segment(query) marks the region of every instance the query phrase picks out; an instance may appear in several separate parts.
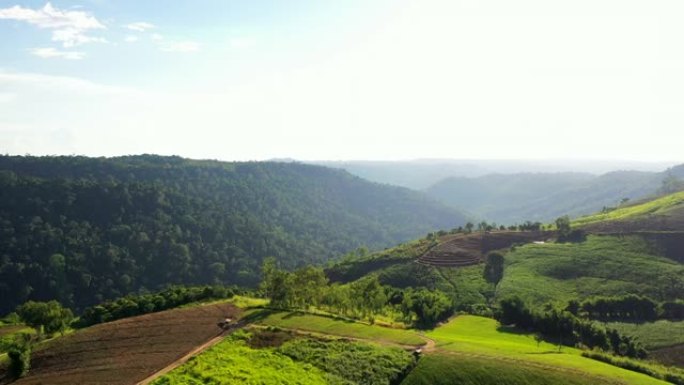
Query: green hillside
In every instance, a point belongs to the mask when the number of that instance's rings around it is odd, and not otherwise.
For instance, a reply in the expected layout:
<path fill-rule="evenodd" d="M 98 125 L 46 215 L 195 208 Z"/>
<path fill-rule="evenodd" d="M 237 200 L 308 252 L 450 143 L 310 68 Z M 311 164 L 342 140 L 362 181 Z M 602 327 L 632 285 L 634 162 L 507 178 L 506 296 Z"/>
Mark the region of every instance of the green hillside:
<path fill-rule="evenodd" d="M 449 228 L 465 223 L 464 215 L 411 190 L 371 183 L 340 170 L 294 163 L 230 163 L 145 155 L 119 158 L 51 157 L 0 157 L 0 306 L 0 315 L 29 299 L 43 300 L 56 299 L 69 306 L 80 308 L 138 290 L 152 290 L 171 283 L 199 284 L 212 283 L 256 284 L 259 279 L 259 267 L 264 256 L 275 256 L 283 267 L 289 268 L 323 262 L 363 246 L 378 250 L 441 228 Z"/>
<path fill-rule="evenodd" d="M 425 378 L 436 379 L 440 373 L 447 377 L 437 383 L 450 383 L 445 381 L 448 377 L 454 383 L 458 381 L 469 384 L 505 383 L 514 384 L 542 384 L 561 383 L 594 384 L 665 384 L 665 382 L 583 357 L 580 350 L 565 347 L 559 351 L 557 346 L 545 342 L 537 343 L 531 334 L 525 334 L 513 329 L 502 327 L 492 319 L 473 316 L 458 316 L 445 325 L 437 328 L 426 335 L 436 341 L 436 348 L 444 350 L 447 356 L 426 361 L 427 368 L 423 369 L 426 373 L 421 375 L 420 364 L 416 373 L 422 380 L 407 378 L 407 384 L 423 384 Z M 463 371 L 450 370 L 451 365 L 445 364 L 449 353 L 456 355 L 451 364 L 459 360 L 472 363 L 469 369 L 465 369 L 465 364 L 458 365 Z"/>
<path fill-rule="evenodd" d="M 678 230 L 683 229 L 672 226 L 679 224 L 684 216 L 684 192 L 678 192 L 654 199 L 625 206 L 591 215 L 578 218 L 572 222 L 574 226 L 583 227 L 608 229 L 612 226 L 622 228 L 626 225 L 630 224 L 641 229 L 645 229 L 653 231 Z M 649 224 L 651 228 L 646 229 Z"/>
<path fill-rule="evenodd" d="M 644 295 L 661 300 L 678 298 L 684 295 L 684 265 L 660 255 L 650 242 L 639 236 L 589 236 L 585 242 L 561 244 L 552 243 L 523 245 L 506 254 L 503 280 L 497 285 L 497 298 L 516 295 L 535 305 L 542 305 L 549 302 L 564 304 L 573 299 L 583 299 L 594 296 L 617 296 L 629 293 Z"/>

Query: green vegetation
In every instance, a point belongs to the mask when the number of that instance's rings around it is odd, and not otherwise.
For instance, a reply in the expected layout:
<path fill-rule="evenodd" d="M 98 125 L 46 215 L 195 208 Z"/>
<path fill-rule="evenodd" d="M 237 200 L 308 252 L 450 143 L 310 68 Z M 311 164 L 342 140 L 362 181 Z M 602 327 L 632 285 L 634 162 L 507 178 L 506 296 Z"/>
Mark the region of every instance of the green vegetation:
<path fill-rule="evenodd" d="M 351 320 L 315 315 L 299 312 L 277 312 L 265 310 L 257 310 L 258 313 L 251 313 L 247 317 L 255 319 L 257 323 L 264 325 L 311 332 L 337 336 L 373 340 L 380 342 L 392 343 L 406 345 L 422 345 L 426 342 L 412 331 L 408 330 L 390 328 L 366 324 Z"/>
<path fill-rule="evenodd" d="M 311 308 L 325 309 L 331 313 L 357 319 L 366 319 L 373 324 L 376 316 L 401 312 L 403 322 L 409 325 L 429 327 L 450 316 L 453 312 L 452 304 L 449 298 L 439 290 L 414 289 L 408 288 L 403 290 L 381 285 L 377 275 L 369 275 L 344 285 L 336 284 L 328 285 L 328 280 L 321 268 L 308 267 L 289 272 L 277 269 L 275 259 L 267 259 L 262 268 L 264 279 L 260 287 L 269 298 L 271 306 L 282 309 L 307 311 Z"/>
<path fill-rule="evenodd" d="M 632 336 L 620 335 L 616 330 L 609 330 L 594 321 L 579 318 L 569 310 L 551 309 L 542 311 L 530 309 L 518 297 L 511 297 L 501 301 L 500 306 L 496 314 L 499 321 L 504 325 L 513 325 L 522 330 L 539 332 L 539 337 L 545 337 L 558 343 L 560 352 L 561 345 L 575 346 L 580 344 L 591 349 L 599 349 L 603 351 L 610 351 L 618 355 L 640 358 L 646 357 L 646 352 Z"/>
<path fill-rule="evenodd" d="M 322 384 L 333 384 L 346 385 L 344 381 L 309 364 L 296 362 L 287 356 L 269 349 L 253 349 L 247 346 L 244 335 L 236 335 L 211 348 L 170 373 L 165 375 L 154 381 L 152 385 L 198 385 L 210 383 L 215 384 L 230 384 L 235 383 L 267 385 L 296 384 L 307 385 Z"/>
<path fill-rule="evenodd" d="M 582 351 L 574 348 L 563 347 L 559 353 L 558 346 L 545 342 L 535 340 L 534 335 L 524 333 L 512 328 L 500 327 L 496 321 L 488 318 L 464 315 L 455 318 L 447 324 L 427 333 L 427 336 L 435 340 L 438 348 L 468 355 L 476 355 L 484 359 L 505 360 L 515 363 L 519 366 L 526 365 L 544 365 L 547 369 L 568 370 L 574 375 L 583 373 L 587 375 L 601 377 L 618 382 L 637 385 L 664 384 L 664 382 L 644 375 L 619 368 L 581 356 Z"/>
<path fill-rule="evenodd" d="M 316 384 L 349 385 L 357 384 L 374 385 L 386 385 L 397 384 L 414 364 L 414 359 L 409 353 L 397 348 L 388 348 L 362 343 L 338 340 L 317 340 L 305 338 L 291 339 L 280 346 L 266 346 L 259 348 L 250 347 L 252 340 L 256 338 L 260 344 L 268 343 L 270 338 L 276 345 L 282 342 L 282 336 L 274 339 L 274 334 L 268 333 L 255 335 L 239 330 L 222 342 L 192 359 L 184 365 L 152 383 L 156 385 L 204 384 L 208 383 L 217 384 L 239 383 L 252 384 L 299 384 L 303 385 Z"/>
<path fill-rule="evenodd" d="M 651 215 L 656 215 L 665 214 L 676 208 L 681 208 L 684 203 L 684 192 L 678 192 L 645 202 L 618 208 L 591 215 L 585 216 L 577 219 L 573 221 L 573 225 L 578 226 L 582 226 L 602 222 L 628 220 L 632 220 Z"/>
<path fill-rule="evenodd" d="M 297 339 L 286 342 L 277 351 L 290 357 L 295 361 L 309 363 L 326 372 L 349 381 L 349 384 L 359 384 L 388 385 L 395 384 L 407 374 L 414 364 L 414 359 L 412 355 L 399 348 L 386 348 L 363 343 L 343 341 L 326 341 L 307 339 Z"/>
<path fill-rule="evenodd" d="M 684 370 L 674 368 L 670 368 L 655 364 L 622 357 L 616 357 L 611 355 L 595 352 L 584 352 L 582 355 L 589 358 L 608 363 L 612 365 L 636 372 L 643 373 L 649 376 L 670 382 L 679 385 L 684 385 Z"/>
<path fill-rule="evenodd" d="M 665 347 L 680 344 L 684 344 L 684 321 L 677 321 L 659 320 L 654 322 L 638 323 L 612 322 L 607 324 L 607 327 L 617 329 L 621 334 L 634 336 L 648 349 L 652 349 Z"/>
<path fill-rule="evenodd" d="M 29 301 L 19 306 L 16 311 L 23 323 L 34 328 L 39 334 L 44 332 L 49 336 L 57 332 L 64 333 L 74 319 L 74 316 L 70 309 L 63 308 L 59 302 L 53 300 L 48 302 L 41 302 Z"/>
<path fill-rule="evenodd" d="M 563 307 L 571 300 L 583 300 L 593 296 L 617 296 L 628 293 L 651 297 L 657 300 L 671 300 L 684 295 L 684 266 L 673 261 L 659 256 L 653 251 L 650 243 L 637 236 L 590 236 L 585 242 L 562 244 L 530 244 L 516 248 L 506 255 L 506 266 L 503 278 L 497 287 L 497 297 L 518 296 L 532 306 L 540 306 L 551 302 Z"/>
<path fill-rule="evenodd" d="M 25 334 L 23 333 L 18 335 L 9 346 L 7 350 L 7 355 L 9 359 L 9 365 L 8 367 L 10 375 L 14 378 L 19 378 L 27 375 L 31 365 L 31 354 L 33 347 L 33 339 L 31 334 Z"/>
<path fill-rule="evenodd" d="M 417 366 L 406 378 L 402 385 L 481 385 L 486 384 L 509 385 L 587 385 L 616 384 L 617 382 L 610 380 L 603 381 L 599 378 L 576 372 L 570 372 L 548 367 L 541 367 L 522 362 L 499 360 L 488 357 L 474 357 L 466 355 L 454 354 L 443 355 L 435 354 L 422 357 Z"/>
<path fill-rule="evenodd" d="M 183 305 L 200 301 L 232 298 L 235 290 L 221 286 L 216 286 L 190 287 L 176 286 L 155 294 L 137 295 L 131 295 L 112 301 L 108 301 L 99 305 L 85 309 L 78 322 L 78 326 L 83 327 L 133 316 L 155 312 L 177 307 Z"/>
<path fill-rule="evenodd" d="M 4 240 L 0 245 L 0 299 L 0 315 L 29 300 L 57 300 L 76 311 L 130 293 L 160 290 L 170 283 L 191 285 L 210 284 L 257 285 L 262 259 L 276 255 L 282 267 L 289 269 L 327 261 L 365 245 L 372 249 L 379 249 L 412 239 L 440 228 L 449 228 L 465 223 L 464 215 L 409 189 L 371 183 L 342 171 L 295 163 L 256 162 L 228 163 L 146 155 L 114 158 L 0 156 L 0 232 Z"/>

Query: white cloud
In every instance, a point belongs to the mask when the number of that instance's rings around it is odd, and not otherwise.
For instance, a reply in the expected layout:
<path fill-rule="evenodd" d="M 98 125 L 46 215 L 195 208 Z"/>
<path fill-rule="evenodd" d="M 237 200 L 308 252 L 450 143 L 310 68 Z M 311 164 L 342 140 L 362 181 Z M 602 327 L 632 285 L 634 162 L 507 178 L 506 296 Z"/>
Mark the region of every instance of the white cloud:
<path fill-rule="evenodd" d="M 164 38 L 161 34 L 155 33 L 151 35 L 152 40 L 156 41 L 160 41 L 164 39 Z"/>
<path fill-rule="evenodd" d="M 72 47 L 91 42 L 105 42 L 106 40 L 102 38 L 89 36 L 87 32 L 91 30 L 105 29 L 107 28 L 92 15 L 84 11 L 66 10 L 61 10 L 54 7 L 49 2 L 42 8 L 35 9 L 27 8 L 16 5 L 12 7 L 0 9 L 0 19 L 22 21 L 42 29 L 47 29 L 52 30 L 52 40 L 61 43 L 65 48 Z"/>
<path fill-rule="evenodd" d="M 200 47 L 199 43 L 193 41 L 189 41 L 177 41 L 165 42 L 160 44 L 160 50 L 166 52 L 172 52 L 187 53 L 199 51 Z"/>
<path fill-rule="evenodd" d="M 125 28 L 135 31 L 140 32 L 145 32 L 151 29 L 155 28 L 155 25 L 145 22 L 134 22 L 136 23 L 132 23 L 125 25 Z"/>
<path fill-rule="evenodd" d="M 125 37 L 124 41 L 130 43 L 138 41 L 138 37 L 133 35 L 129 35 Z"/>
<path fill-rule="evenodd" d="M 52 47 L 47 48 L 33 48 L 28 51 L 33 55 L 43 58 L 61 58 L 71 60 L 80 60 L 85 57 L 85 53 L 76 51 L 64 51 L 58 50 Z"/>

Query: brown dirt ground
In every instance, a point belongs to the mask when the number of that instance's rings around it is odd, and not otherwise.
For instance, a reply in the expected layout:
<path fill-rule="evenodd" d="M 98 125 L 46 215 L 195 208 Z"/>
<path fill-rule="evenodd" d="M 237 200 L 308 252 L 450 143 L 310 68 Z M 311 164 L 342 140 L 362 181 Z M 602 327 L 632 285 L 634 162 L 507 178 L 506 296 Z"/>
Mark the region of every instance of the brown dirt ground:
<path fill-rule="evenodd" d="M 223 331 L 217 327 L 217 322 L 227 316 L 236 317 L 241 311 L 230 304 L 212 304 L 200 306 L 176 309 L 129 318 L 94 326 L 53 341 L 35 351 L 32 358 L 32 367 L 28 376 L 14 383 L 18 385 L 60 385 L 64 384 L 121 385 L 135 384 L 176 361 L 194 349 L 218 336 Z"/>
<path fill-rule="evenodd" d="M 662 364 L 684 368 L 684 344 L 677 345 L 659 349 L 651 352 L 650 356 Z"/>

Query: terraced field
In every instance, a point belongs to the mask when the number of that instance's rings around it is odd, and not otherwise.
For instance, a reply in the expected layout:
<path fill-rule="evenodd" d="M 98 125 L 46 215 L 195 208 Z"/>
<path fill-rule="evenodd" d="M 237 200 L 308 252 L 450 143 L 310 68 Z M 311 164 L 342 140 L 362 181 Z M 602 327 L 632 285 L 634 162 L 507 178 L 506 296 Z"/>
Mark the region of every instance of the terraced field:
<path fill-rule="evenodd" d="M 48 384 L 52 385 L 83 384 L 131 385 L 135 384 L 180 358 L 197 347 L 219 335 L 221 331 L 215 323 L 227 316 L 236 317 L 242 312 L 231 304 L 212 304 L 208 305 L 177 309 L 130 318 L 94 326 L 53 341 L 38 347 L 32 358 L 32 366 L 30 375 L 12 384 L 21 385 Z"/>
<path fill-rule="evenodd" d="M 507 248 L 517 243 L 528 243 L 534 241 L 542 241 L 552 236 L 552 233 L 546 232 L 531 232 L 497 231 L 489 233 L 479 233 L 451 235 L 441 238 L 439 244 L 429 250 L 418 258 L 417 262 L 421 264 L 438 267 L 463 267 L 481 263 L 486 255 L 490 251 Z"/>

